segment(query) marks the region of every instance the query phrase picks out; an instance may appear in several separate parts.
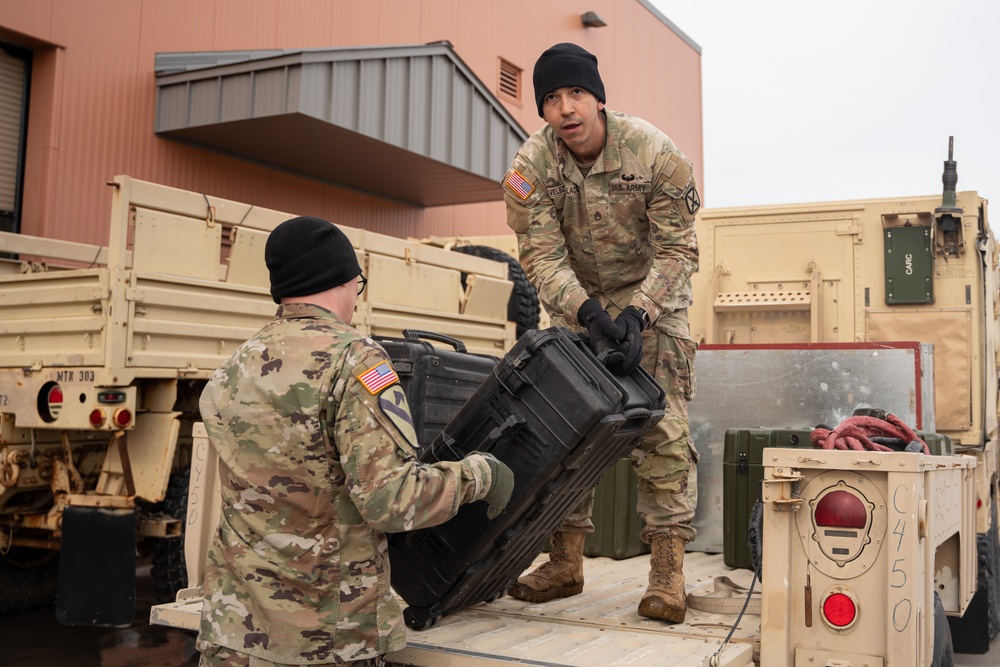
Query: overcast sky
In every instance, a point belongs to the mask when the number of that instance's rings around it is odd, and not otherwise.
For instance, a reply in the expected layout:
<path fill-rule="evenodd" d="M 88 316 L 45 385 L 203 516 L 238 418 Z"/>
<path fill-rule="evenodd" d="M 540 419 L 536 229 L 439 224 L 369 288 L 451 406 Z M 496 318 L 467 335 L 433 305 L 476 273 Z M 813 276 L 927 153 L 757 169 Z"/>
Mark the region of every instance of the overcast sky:
<path fill-rule="evenodd" d="M 1000 0 L 650 0 L 654 5 L 702 48 L 705 207 L 719 207 L 933 194 L 942 192 L 941 176 L 950 134 L 954 136 L 954 156 L 958 164 L 958 190 L 973 190 L 1000 203 Z M 992 228 L 1000 229 L 1000 206 L 993 206 Z"/>

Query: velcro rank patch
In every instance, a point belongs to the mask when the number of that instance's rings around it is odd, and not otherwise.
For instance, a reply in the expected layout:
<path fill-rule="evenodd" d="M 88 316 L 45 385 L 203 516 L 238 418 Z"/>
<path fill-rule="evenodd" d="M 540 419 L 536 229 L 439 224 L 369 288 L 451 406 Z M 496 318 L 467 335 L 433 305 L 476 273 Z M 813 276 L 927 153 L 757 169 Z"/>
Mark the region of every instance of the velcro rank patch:
<path fill-rule="evenodd" d="M 687 160 L 675 155 L 671 155 L 664 169 L 664 174 L 669 184 L 675 188 L 675 193 L 679 193 L 688 186 L 691 182 L 693 170 L 691 165 Z"/>

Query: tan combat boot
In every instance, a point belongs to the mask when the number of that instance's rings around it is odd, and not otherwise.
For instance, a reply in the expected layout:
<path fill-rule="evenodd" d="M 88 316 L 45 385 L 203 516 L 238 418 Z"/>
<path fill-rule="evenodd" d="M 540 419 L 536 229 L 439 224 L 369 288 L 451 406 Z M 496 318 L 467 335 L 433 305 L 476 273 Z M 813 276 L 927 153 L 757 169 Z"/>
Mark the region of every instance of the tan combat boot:
<path fill-rule="evenodd" d="M 649 585 L 638 607 L 638 613 L 644 617 L 660 619 L 673 623 L 683 622 L 686 610 L 686 597 L 683 570 L 683 562 L 686 542 L 679 537 L 667 535 L 658 535 L 653 538 L 650 565 Z"/>
<path fill-rule="evenodd" d="M 548 560 L 530 573 L 519 578 L 515 584 L 508 591 L 510 595 L 518 599 L 534 603 L 546 602 L 556 598 L 561 598 L 576 595 L 582 592 L 584 582 L 582 565 L 584 542 L 586 537 L 585 533 L 557 532 L 551 537 L 552 547 Z"/>

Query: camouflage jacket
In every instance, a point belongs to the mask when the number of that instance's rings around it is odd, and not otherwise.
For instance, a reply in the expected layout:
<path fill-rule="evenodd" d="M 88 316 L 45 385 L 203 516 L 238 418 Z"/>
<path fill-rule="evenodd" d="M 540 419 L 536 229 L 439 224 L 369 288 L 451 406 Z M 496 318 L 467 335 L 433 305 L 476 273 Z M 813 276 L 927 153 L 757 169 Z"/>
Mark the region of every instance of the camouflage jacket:
<path fill-rule="evenodd" d="M 583 175 L 571 153 L 547 124 L 522 145 L 503 181 L 508 224 L 517 235 L 521 263 L 549 313 L 578 329 L 576 313 L 588 296 L 623 308 L 631 304 L 644 309 L 655 322 L 660 315 L 686 309 L 691 303 L 690 275 L 697 269 L 698 251 L 694 227 L 695 215 L 700 205 L 691 163 L 665 134 L 641 119 L 606 110 L 607 137 L 605 146 L 587 176 Z"/>
<path fill-rule="evenodd" d="M 273 320 L 239 348 L 216 372 L 201 396 L 200 410 L 212 443 L 219 454 L 223 517 L 210 547 L 205 579 L 199 649 L 215 644 L 281 664 L 328 663 L 369 659 L 406 645 L 401 610 L 391 591 L 385 533 L 437 525 L 455 515 L 460 505 L 484 497 L 491 483 L 489 464 L 476 454 L 461 461 L 427 465 L 416 462 L 413 445 L 417 442 L 406 399 L 384 350 L 327 310 L 307 303 L 282 304 Z"/>

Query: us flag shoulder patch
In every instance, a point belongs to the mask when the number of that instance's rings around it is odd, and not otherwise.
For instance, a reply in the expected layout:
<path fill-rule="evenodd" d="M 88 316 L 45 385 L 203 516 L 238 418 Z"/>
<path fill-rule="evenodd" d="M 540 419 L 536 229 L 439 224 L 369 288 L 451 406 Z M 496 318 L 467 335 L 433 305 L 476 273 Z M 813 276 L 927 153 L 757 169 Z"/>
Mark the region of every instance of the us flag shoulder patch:
<path fill-rule="evenodd" d="M 505 184 L 516 194 L 522 199 L 526 199 L 533 192 L 534 188 L 517 170 L 512 169 L 505 180 Z"/>
<path fill-rule="evenodd" d="M 390 365 L 388 361 L 383 361 L 375 366 L 357 375 L 358 379 L 365 388 L 372 394 L 376 394 L 383 389 L 395 383 L 399 382 L 398 376 Z"/>

